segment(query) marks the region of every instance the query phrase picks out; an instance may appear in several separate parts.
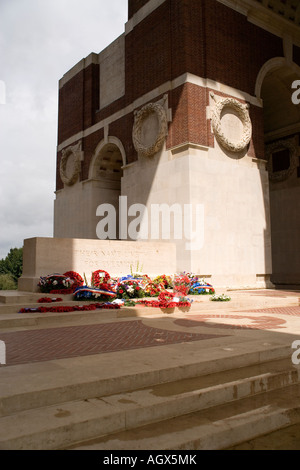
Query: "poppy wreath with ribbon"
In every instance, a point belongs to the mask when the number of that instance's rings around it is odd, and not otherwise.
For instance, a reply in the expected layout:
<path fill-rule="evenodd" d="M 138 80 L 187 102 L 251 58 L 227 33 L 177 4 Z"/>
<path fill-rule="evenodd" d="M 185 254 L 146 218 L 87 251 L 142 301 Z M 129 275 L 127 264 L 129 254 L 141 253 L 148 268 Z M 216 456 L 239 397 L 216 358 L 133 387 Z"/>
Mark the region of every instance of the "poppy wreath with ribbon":
<path fill-rule="evenodd" d="M 103 288 L 108 287 L 107 285 L 110 279 L 110 277 L 109 273 L 103 270 L 99 270 L 92 273 L 92 285 L 97 288 Z"/>
<path fill-rule="evenodd" d="M 74 285 L 72 285 L 76 288 L 77 287 L 83 286 L 84 282 L 83 278 L 77 272 L 71 271 L 67 271 L 69 272 L 64 273 L 64 276 L 68 277 L 72 280 L 74 281 Z"/>

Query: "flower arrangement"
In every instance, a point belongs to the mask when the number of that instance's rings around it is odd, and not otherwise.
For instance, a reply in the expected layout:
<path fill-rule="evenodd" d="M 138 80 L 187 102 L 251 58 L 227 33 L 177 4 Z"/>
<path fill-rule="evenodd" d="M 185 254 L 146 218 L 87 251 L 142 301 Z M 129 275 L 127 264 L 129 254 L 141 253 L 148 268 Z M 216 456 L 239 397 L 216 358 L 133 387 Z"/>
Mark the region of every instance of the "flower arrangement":
<path fill-rule="evenodd" d="M 195 282 L 192 283 L 190 289 L 189 294 L 192 295 L 211 295 L 215 293 L 213 286 L 207 283 L 206 283 L 204 279 L 200 279 Z"/>
<path fill-rule="evenodd" d="M 145 295 L 151 297 L 155 297 L 159 296 L 160 293 L 165 290 L 165 284 L 162 282 L 160 282 L 160 283 L 154 280 L 155 281 L 149 281 L 145 287 Z"/>
<path fill-rule="evenodd" d="M 91 286 L 87 285 L 86 277 L 84 275 L 86 285 L 82 285 L 76 288 L 74 292 L 74 299 L 79 300 L 88 301 L 92 301 L 96 300 L 106 302 L 117 296 L 114 288 L 115 282 L 111 278 L 108 272 L 101 270 L 97 270 L 92 273 L 91 280 Z"/>
<path fill-rule="evenodd" d="M 110 279 L 110 275 L 105 271 L 103 270 L 99 270 L 92 273 L 91 284 L 92 287 L 100 289 L 105 289 L 109 290 L 110 288 L 109 283 Z"/>
<path fill-rule="evenodd" d="M 175 275 L 173 282 L 173 289 L 175 294 L 184 296 L 188 294 L 190 289 L 190 280 L 189 276 L 184 273 L 177 275 Z"/>
<path fill-rule="evenodd" d="M 38 286 L 43 293 L 47 293 L 62 292 L 68 291 L 69 292 L 74 290 L 74 280 L 69 277 L 65 275 L 59 274 L 52 274 L 44 277 L 40 277 L 39 281 Z"/>
<path fill-rule="evenodd" d="M 169 276 L 162 274 L 164 275 L 160 275 L 153 279 L 153 283 L 156 284 L 160 285 L 163 284 L 164 288 L 167 289 L 171 289 L 173 286 L 173 284 L 171 276 Z"/>
<path fill-rule="evenodd" d="M 65 273 L 64 272 L 64 276 L 66 276 L 72 280 L 73 280 L 73 286 L 74 290 L 76 288 L 84 285 L 84 281 L 82 277 L 77 272 L 73 271 L 69 271 Z"/>
<path fill-rule="evenodd" d="M 191 302 L 187 299 L 180 297 L 178 298 L 175 293 L 173 293 L 168 291 L 164 291 L 159 294 L 159 295 L 157 300 L 143 300 L 137 301 L 138 304 L 142 304 L 147 307 L 152 307 L 164 309 L 168 309 L 178 307 L 189 307 L 191 306 Z"/>
<path fill-rule="evenodd" d="M 189 286 L 188 294 L 193 295 L 211 295 L 215 293 L 213 286 L 205 281 L 205 279 L 201 278 L 197 275 L 193 273 L 188 272 L 184 272 L 175 276 L 174 283 L 174 290 L 184 295 L 185 289 Z"/>
<path fill-rule="evenodd" d="M 133 279 L 127 279 L 129 280 L 124 280 L 118 283 L 116 291 L 117 297 L 120 299 L 126 299 L 141 298 L 145 296 L 145 291 L 144 289 L 137 280 Z"/>
<path fill-rule="evenodd" d="M 131 269 L 131 274 L 120 278 L 111 278 L 108 272 L 100 269 L 92 273 L 90 285 L 89 286 L 84 273 L 84 279 L 77 273 L 73 271 L 69 271 L 63 274 L 52 274 L 48 276 L 40 278 L 39 287 L 42 292 L 53 294 L 63 294 L 72 293 L 75 300 L 86 301 L 93 301 L 93 305 L 112 305 L 110 302 L 114 299 L 113 304 L 119 306 L 133 306 L 139 303 L 144 305 L 162 308 L 187 307 L 191 306 L 191 301 L 185 297 L 189 294 L 195 295 L 208 294 L 215 294 L 214 288 L 203 279 L 192 273 L 188 273 L 184 272 L 171 277 L 164 274 L 156 277 L 152 280 L 146 274 L 142 274 L 140 267 L 138 262 L 135 272 Z M 42 297 L 38 303 L 49 303 L 62 301 L 62 298 L 54 299 L 48 297 Z M 74 307 L 65 307 L 51 307 L 51 310 L 47 309 L 47 311 L 73 311 Z M 227 301 L 232 299 L 224 295 L 218 296 L 213 295 L 211 301 Z M 157 297 L 157 300 L 143 300 L 145 297 Z M 79 307 L 83 310 L 89 309 L 88 306 Z M 95 301 L 102 302 L 98 304 L 95 304 Z M 47 307 L 38 307 L 44 309 Z M 173 292 L 169 291 L 173 288 Z M 30 311 L 38 311 L 34 309 Z"/>
<path fill-rule="evenodd" d="M 225 294 L 221 294 L 217 295 L 216 294 L 212 296 L 210 300 L 213 301 L 231 301 L 231 297 L 230 297 Z"/>
<path fill-rule="evenodd" d="M 39 281 L 38 286 L 41 292 L 45 293 L 58 294 L 72 294 L 77 287 L 82 286 L 84 282 L 82 277 L 77 273 L 73 271 L 69 271 L 63 274 L 56 273 L 44 277 L 40 277 Z"/>
<path fill-rule="evenodd" d="M 116 293 L 105 289 L 100 289 L 94 288 L 87 286 L 84 286 L 77 288 L 74 293 L 74 300 L 88 301 L 92 301 L 96 300 L 105 302 L 109 300 L 109 299 L 116 298 Z"/>

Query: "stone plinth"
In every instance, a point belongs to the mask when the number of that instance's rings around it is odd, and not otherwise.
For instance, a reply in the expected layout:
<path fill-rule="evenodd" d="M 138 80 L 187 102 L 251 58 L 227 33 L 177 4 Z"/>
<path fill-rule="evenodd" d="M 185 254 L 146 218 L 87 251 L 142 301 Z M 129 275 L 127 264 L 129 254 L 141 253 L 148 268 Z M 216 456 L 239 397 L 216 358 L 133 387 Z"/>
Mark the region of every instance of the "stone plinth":
<path fill-rule="evenodd" d="M 18 287 L 20 291 L 34 292 L 38 290 L 37 285 L 40 277 L 55 273 L 63 274 L 68 271 L 78 272 L 81 276 L 85 275 L 89 282 L 92 272 L 101 269 L 107 271 L 112 277 L 130 274 L 131 266 L 134 271 L 138 263 L 143 272 L 151 276 L 156 276 L 162 274 L 174 274 L 176 270 L 176 244 L 161 242 L 145 242 L 111 241 L 57 238 L 32 238 L 24 241 L 23 265 L 23 273 L 19 281 Z"/>

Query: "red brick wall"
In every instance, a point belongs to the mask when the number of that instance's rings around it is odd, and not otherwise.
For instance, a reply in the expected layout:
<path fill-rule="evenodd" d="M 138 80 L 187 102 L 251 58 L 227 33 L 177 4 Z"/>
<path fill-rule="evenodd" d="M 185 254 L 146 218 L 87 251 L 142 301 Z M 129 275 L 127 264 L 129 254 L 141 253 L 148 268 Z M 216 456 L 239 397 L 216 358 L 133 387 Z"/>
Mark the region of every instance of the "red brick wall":
<path fill-rule="evenodd" d="M 281 39 L 247 21 L 246 17 L 220 3 L 215 0 L 211 0 L 208 2 L 203 2 L 206 45 L 206 70 L 205 77 L 209 78 L 246 92 L 252 95 L 254 94 L 256 78 L 261 68 L 269 59 L 279 56 L 283 56 L 283 47 Z M 198 69 L 194 66 L 191 72 L 197 75 Z M 190 0 L 193 4 L 197 4 L 197 0 Z"/>
<path fill-rule="evenodd" d="M 84 101 L 83 97 L 84 83 L 84 72 L 81 71 L 61 88 L 59 92 L 59 107 L 58 130 L 58 144 L 70 137 L 83 130 L 83 123 Z"/>
<path fill-rule="evenodd" d="M 271 58 L 283 55 L 282 40 L 249 22 L 245 16 L 214 0 L 205 1 L 201 0 L 167 0 L 155 10 L 142 22 L 137 25 L 132 32 L 126 36 L 126 91 L 130 101 L 165 82 L 188 72 L 204 78 L 209 78 L 228 85 L 253 95 L 257 76 L 262 66 Z"/>
<path fill-rule="evenodd" d="M 99 66 L 96 64 L 92 64 L 81 71 L 68 81 L 59 91 L 59 108 L 58 131 L 58 143 L 60 143 L 94 124 L 96 120 L 96 112 L 99 107 Z"/>
<path fill-rule="evenodd" d="M 96 121 L 96 112 L 99 108 L 100 84 L 99 69 L 99 65 L 95 64 L 92 64 L 84 70 L 84 121 L 83 125 L 84 129 L 91 127 Z"/>
<path fill-rule="evenodd" d="M 202 36 L 202 0 L 197 0 L 195 11 L 192 7 L 192 0 L 166 0 L 161 6 L 157 8 L 140 23 L 126 37 L 125 49 L 126 59 L 126 102 L 130 103 L 134 100 L 164 83 L 190 71 L 190 63 L 195 62 L 200 76 L 204 76 L 204 44 Z"/>
<path fill-rule="evenodd" d="M 244 16 L 214 0 L 207 2 L 199 0 L 167 0 L 129 33 L 126 37 L 126 95 L 97 113 L 99 102 L 99 66 L 93 64 L 70 80 L 60 92 L 59 103 L 59 134 L 58 143 L 62 142 L 76 133 L 104 119 L 153 89 L 187 72 L 205 78 L 209 78 L 247 92 L 253 95 L 258 72 L 264 63 L 272 57 L 282 56 L 282 40 L 248 22 Z M 295 56 L 299 55 L 299 48 L 295 48 Z"/>
<path fill-rule="evenodd" d="M 171 67 L 172 57 L 171 52 L 170 16 L 169 1 L 166 1 L 143 21 L 136 26 L 133 31 L 126 36 L 125 43 L 125 52 L 126 64 L 125 69 L 126 83 L 125 87 L 126 93 L 126 103 L 130 103 L 134 100 L 142 95 L 168 81 L 171 77 Z"/>
<path fill-rule="evenodd" d="M 134 123 L 134 115 L 135 114 L 131 113 L 127 115 L 116 121 L 109 126 L 109 131 L 110 135 L 115 136 L 122 142 L 126 154 L 127 162 L 125 163 L 131 163 L 137 159 L 137 155 L 133 145 L 132 136 L 132 130 Z"/>
<path fill-rule="evenodd" d="M 175 147 L 183 143 L 189 142 L 207 146 L 208 144 L 208 122 L 206 118 L 207 92 L 205 88 L 202 88 L 192 84 L 186 83 L 172 91 L 169 96 L 169 105 L 172 109 L 172 121 L 169 126 L 169 133 L 167 141 L 167 148 Z"/>
<path fill-rule="evenodd" d="M 168 149 L 169 148 L 180 145 L 181 143 L 188 142 L 188 87 L 183 85 L 173 90 L 169 95 L 169 106 L 172 110 L 172 122 L 169 126 L 169 132 L 166 145 Z"/>
<path fill-rule="evenodd" d="M 150 91 L 188 72 L 203 78 L 208 78 L 254 95 L 255 84 L 260 68 L 271 58 L 283 55 L 283 48 L 281 39 L 248 22 L 247 18 L 215 0 L 166 0 L 131 31 L 125 38 L 125 51 L 126 69 L 125 96 L 99 111 L 99 65 L 92 64 L 65 84 L 59 95 L 59 120 L 58 143 L 61 143 L 75 134 L 88 128 L 122 109 Z M 169 105 L 172 109 L 173 121 L 170 125 L 167 146 L 172 147 L 188 141 L 202 145 L 213 146 L 213 137 L 210 127 L 210 121 L 206 121 L 206 107 L 209 103 L 209 91 L 191 84 L 186 84 L 169 92 Z M 122 141 L 129 163 L 137 158 L 132 141 L 133 113 L 110 125 L 110 135 L 114 135 Z M 264 154 L 262 109 L 251 106 L 250 112 L 255 131 L 250 148 L 250 154 L 260 159 Z M 93 152 L 104 134 L 100 132 L 93 137 L 86 138 L 84 142 L 86 159 L 83 165 L 82 178 L 87 179 L 88 168 Z M 131 16 L 148 1 L 145 0 L 129 0 L 129 12 Z M 300 64 L 300 48 L 294 47 L 295 61 Z M 62 186 L 58 175 L 58 187 Z"/>

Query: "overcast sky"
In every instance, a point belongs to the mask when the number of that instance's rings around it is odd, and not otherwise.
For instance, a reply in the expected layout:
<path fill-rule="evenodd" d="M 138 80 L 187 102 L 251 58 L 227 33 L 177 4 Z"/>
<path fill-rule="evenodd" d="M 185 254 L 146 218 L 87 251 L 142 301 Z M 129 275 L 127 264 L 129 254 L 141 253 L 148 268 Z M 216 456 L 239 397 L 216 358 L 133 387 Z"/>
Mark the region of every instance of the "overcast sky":
<path fill-rule="evenodd" d="M 98 53 L 124 32 L 124 26 L 127 20 L 127 0 L 0 0 L 0 186 L 0 260 L 6 256 L 10 248 L 21 247 L 24 239 L 38 236 L 53 237 L 53 214 L 57 136 L 58 90 L 58 80 L 74 65 L 92 52 Z"/>

